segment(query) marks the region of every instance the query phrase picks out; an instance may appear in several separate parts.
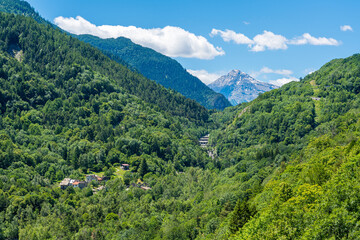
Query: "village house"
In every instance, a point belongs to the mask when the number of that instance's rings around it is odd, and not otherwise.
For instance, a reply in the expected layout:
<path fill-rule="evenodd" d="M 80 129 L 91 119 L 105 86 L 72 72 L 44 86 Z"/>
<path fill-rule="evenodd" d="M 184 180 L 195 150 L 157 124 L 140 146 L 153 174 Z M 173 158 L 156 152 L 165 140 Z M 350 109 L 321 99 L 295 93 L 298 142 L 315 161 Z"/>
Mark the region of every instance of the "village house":
<path fill-rule="evenodd" d="M 207 147 L 209 139 L 209 134 L 208 134 L 204 136 L 199 139 L 199 142 L 200 146 L 205 148 L 206 147 Z"/>
<path fill-rule="evenodd" d="M 75 180 L 77 179 L 65 178 L 63 179 L 60 184 L 60 188 L 63 190 L 70 186 L 73 186 L 74 188 L 78 188 L 82 189 L 86 187 L 91 181 L 95 181 L 100 183 L 105 182 L 110 179 L 110 178 L 106 176 L 100 177 L 94 174 L 90 174 L 85 176 L 85 181 Z"/>
<path fill-rule="evenodd" d="M 129 170 L 129 164 L 121 164 L 121 167 L 120 168 L 124 170 Z"/>
<path fill-rule="evenodd" d="M 109 180 L 110 178 L 106 176 L 102 176 L 104 177 L 97 177 L 97 181 L 101 183 L 101 182 L 105 182 Z"/>
<path fill-rule="evenodd" d="M 76 182 L 75 180 L 73 184 L 72 184 L 74 188 L 78 188 L 77 187 L 81 189 L 82 189 L 87 186 L 87 183 L 84 181 L 80 181 L 76 180 Z"/>
<path fill-rule="evenodd" d="M 62 180 L 60 184 L 60 188 L 63 190 L 67 188 L 69 185 L 70 187 L 70 180 L 72 179 L 68 178 L 66 178 Z"/>
<path fill-rule="evenodd" d="M 72 186 L 75 188 L 78 187 L 81 189 L 87 186 L 87 183 L 85 181 L 81 181 L 73 179 L 68 178 L 64 178 L 61 182 L 60 184 L 60 188 L 63 190 L 65 190 L 67 187 Z"/>
<path fill-rule="evenodd" d="M 85 181 L 88 183 L 90 183 L 92 181 L 101 182 L 99 183 L 109 180 L 109 177 L 105 176 L 101 177 L 94 174 L 90 174 L 92 175 L 86 175 Z"/>
<path fill-rule="evenodd" d="M 85 180 L 88 184 L 89 183 L 92 181 L 98 181 L 98 177 L 99 178 L 97 175 L 93 174 L 89 175 L 86 175 Z"/>
<path fill-rule="evenodd" d="M 319 97 L 311 97 L 311 99 L 316 101 L 320 101 L 322 99 Z"/>
<path fill-rule="evenodd" d="M 93 189 L 92 190 L 93 194 L 95 194 L 100 191 L 105 189 L 105 186 L 100 186 L 100 187 Z"/>

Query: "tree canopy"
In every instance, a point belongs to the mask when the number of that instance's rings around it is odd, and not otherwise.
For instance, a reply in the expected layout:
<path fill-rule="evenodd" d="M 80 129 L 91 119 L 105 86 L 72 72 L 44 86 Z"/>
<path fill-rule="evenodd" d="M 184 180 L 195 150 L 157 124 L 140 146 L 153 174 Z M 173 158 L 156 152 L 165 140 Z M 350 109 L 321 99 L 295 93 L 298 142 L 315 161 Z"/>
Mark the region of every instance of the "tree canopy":
<path fill-rule="evenodd" d="M 261 95 L 254 101 L 221 111 L 208 111 L 193 101 L 166 89 L 110 59 L 98 50 L 46 24 L 41 24 L 28 17 L 0 13 L 0 239 L 359 239 L 360 201 L 359 157 L 360 149 L 360 99 L 359 94 L 360 54 L 331 61 L 299 82 L 290 83 L 280 88 Z M 59 182 L 65 178 L 83 180 L 86 174 L 96 174 L 110 178 L 106 183 L 93 182 L 83 189 L 71 187 L 60 189 Z M 208 148 L 201 148 L 197 140 L 209 132 L 210 136 Z"/>

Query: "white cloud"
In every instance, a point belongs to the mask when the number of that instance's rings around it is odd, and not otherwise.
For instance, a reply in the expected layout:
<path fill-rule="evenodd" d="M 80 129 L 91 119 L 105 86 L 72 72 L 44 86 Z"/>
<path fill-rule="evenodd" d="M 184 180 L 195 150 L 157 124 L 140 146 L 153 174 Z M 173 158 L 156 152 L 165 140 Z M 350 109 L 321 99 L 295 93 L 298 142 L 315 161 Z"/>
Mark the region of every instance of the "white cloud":
<path fill-rule="evenodd" d="M 194 76 L 195 76 L 201 80 L 201 81 L 207 85 L 213 82 L 223 75 L 223 74 L 214 73 L 210 73 L 205 70 L 195 70 L 187 69 L 188 72 Z"/>
<path fill-rule="evenodd" d="M 261 75 L 262 75 L 263 78 L 268 79 L 267 74 L 275 74 L 289 77 L 289 76 L 293 74 L 293 71 L 285 69 L 277 69 L 275 70 L 265 66 L 259 71 L 252 71 L 250 75 L 256 78 L 257 77 Z"/>
<path fill-rule="evenodd" d="M 306 75 L 312 74 L 312 73 L 316 71 L 316 69 L 312 68 L 308 68 L 306 69 L 302 72 Z"/>
<path fill-rule="evenodd" d="M 312 36 L 308 33 L 304 33 L 302 36 L 296 37 L 290 40 L 285 37 L 281 35 L 275 34 L 269 31 L 265 31 L 261 34 L 256 35 L 253 39 L 248 38 L 248 37 L 241 33 L 237 33 L 231 30 L 222 31 L 217 29 L 212 29 L 210 36 L 215 37 L 213 36 L 220 35 L 225 42 L 233 41 L 238 44 L 247 44 L 251 51 L 260 52 L 260 51 L 271 50 L 287 49 L 289 45 L 303 45 L 307 44 L 312 45 L 325 45 L 336 46 L 340 45 L 340 42 L 333 38 L 319 37 L 317 38 Z"/>
<path fill-rule="evenodd" d="M 108 25 L 96 26 L 85 19 L 79 16 L 75 18 L 65 18 L 60 16 L 54 19 L 55 24 L 62 29 L 74 34 L 88 34 L 100 37 L 101 38 L 112 38 L 125 37 L 129 38 L 134 42 L 143 46 L 151 48 L 165 55 L 172 57 L 180 57 L 206 59 L 212 59 L 217 56 L 224 55 L 225 53 L 221 48 L 213 46 L 207 39 L 202 36 L 198 36 L 181 28 L 172 26 L 167 26 L 163 28 L 144 29 L 133 26 L 114 26 Z"/>
<path fill-rule="evenodd" d="M 332 38 L 328 38 L 322 37 L 317 38 L 312 36 L 308 33 L 304 33 L 301 37 L 294 38 L 294 39 L 289 41 L 288 43 L 290 44 L 297 45 L 303 45 L 307 44 L 314 45 L 326 45 L 337 46 L 341 43 L 340 42 Z"/>
<path fill-rule="evenodd" d="M 286 49 L 288 48 L 286 44 L 287 40 L 286 38 L 280 35 L 277 35 L 269 31 L 264 31 L 263 34 L 259 34 L 254 37 L 254 43 L 251 49 L 251 50 L 256 52 L 263 51 L 267 49 L 271 50 Z"/>
<path fill-rule="evenodd" d="M 290 82 L 295 81 L 299 81 L 299 79 L 294 77 L 291 77 L 287 78 L 282 78 L 274 80 L 269 81 L 269 83 L 279 86 L 279 87 Z"/>
<path fill-rule="evenodd" d="M 294 74 L 293 73 L 293 71 L 286 69 L 275 69 L 275 70 L 268 67 L 263 67 L 261 70 L 254 72 L 251 74 L 253 77 L 262 79 L 264 81 L 268 82 L 277 86 L 281 86 L 292 81 L 299 81 L 299 79 L 290 75 Z M 273 80 L 267 80 L 269 79 L 273 79 L 275 74 L 279 76 L 275 76 L 275 78 L 280 76 L 280 78 Z"/>
<path fill-rule="evenodd" d="M 293 72 L 293 71 L 285 69 L 274 70 L 267 67 L 263 67 L 260 71 L 260 73 L 272 73 L 282 75 L 288 76 L 294 73 Z"/>
<path fill-rule="evenodd" d="M 250 24 L 250 22 L 244 21 L 243 20 L 243 24 L 248 25 Z"/>
<path fill-rule="evenodd" d="M 352 27 L 349 25 L 342 25 L 344 26 L 340 26 L 340 30 L 343 31 L 353 31 Z"/>
<path fill-rule="evenodd" d="M 231 30 L 226 29 L 225 31 L 218 30 L 216 29 L 212 29 L 210 36 L 214 37 L 212 36 L 220 35 L 224 41 L 228 42 L 233 41 L 237 44 L 253 44 L 253 41 L 244 35 L 240 33 L 237 33 Z"/>

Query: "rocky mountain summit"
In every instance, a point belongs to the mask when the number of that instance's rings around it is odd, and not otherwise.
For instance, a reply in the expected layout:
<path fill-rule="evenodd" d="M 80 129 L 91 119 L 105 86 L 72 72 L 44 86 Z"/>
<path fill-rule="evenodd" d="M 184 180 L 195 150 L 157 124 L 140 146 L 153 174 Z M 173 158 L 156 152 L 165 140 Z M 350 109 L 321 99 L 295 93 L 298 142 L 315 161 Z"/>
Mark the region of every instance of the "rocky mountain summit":
<path fill-rule="evenodd" d="M 250 101 L 256 98 L 259 94 L 278 88 L 278 86 L 263 82 L 259 81 L 255 79 L 249 75 L 239 70 L 233 70 L 226 75 L 219 78 L 208 86 L 216 92 L 223 94 L 230 102 L 231 104 L 236 105 L 241 103 Z"/>

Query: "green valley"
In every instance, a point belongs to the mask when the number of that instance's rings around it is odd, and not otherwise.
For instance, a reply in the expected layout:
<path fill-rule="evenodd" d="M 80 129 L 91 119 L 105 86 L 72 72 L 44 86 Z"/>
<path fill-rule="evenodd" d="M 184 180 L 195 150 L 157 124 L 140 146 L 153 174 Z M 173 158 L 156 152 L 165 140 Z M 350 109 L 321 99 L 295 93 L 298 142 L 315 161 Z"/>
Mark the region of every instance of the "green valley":
<path fill-rule="evenodd" d="M 26 2 L 2 0 L 0 6 L 0 48 L 0 240 L 21 239 L 31 240 L 60 239 L 78 240 L 159 239 L 359 239 L 360 204 L 360 54 L 330 61 L 318 70 L 301 79 L 259 95 L 255 100 L 222 110 L 210 110 L 175 91 L 164 87 L 135 70 L 137 57 L 119 58 L 111 53 L 105 54 L 89 44 L 78 40 L 89 36 L 74 37 L 37 18 L 38 14 Z M 66 179 L 85 180 L 87 175 L 93 175 L 86 186 L 78 187 L 69 184 Z M 206 147 L 199 145 L 199 139 L 208 134 L 210 139 Z M 59 187 L 64 179 L 67 187 Z"/>

